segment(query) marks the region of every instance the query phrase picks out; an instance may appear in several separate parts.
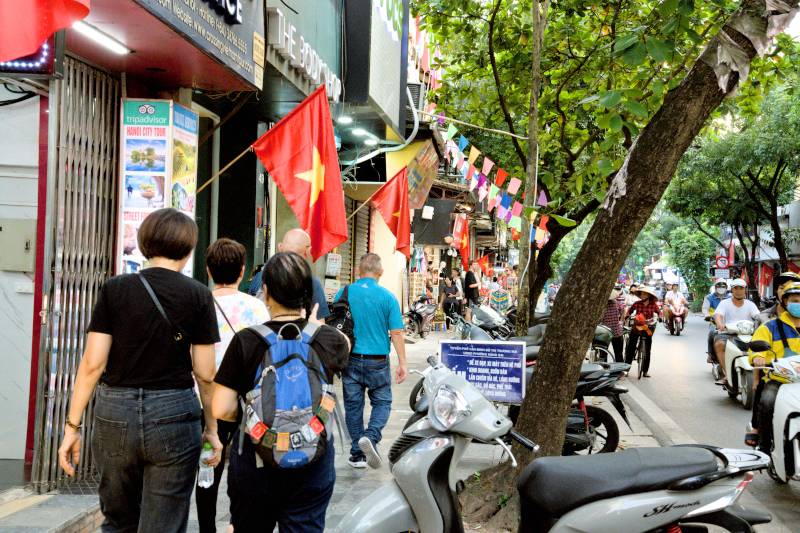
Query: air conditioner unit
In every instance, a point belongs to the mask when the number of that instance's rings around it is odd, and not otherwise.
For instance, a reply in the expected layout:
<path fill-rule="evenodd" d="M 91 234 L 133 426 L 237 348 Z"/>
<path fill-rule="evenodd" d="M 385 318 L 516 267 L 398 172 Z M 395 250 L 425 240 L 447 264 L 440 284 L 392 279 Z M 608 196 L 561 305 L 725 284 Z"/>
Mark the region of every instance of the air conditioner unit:
<path fill-rule="evenodd" d="M 418 111 L 423 111 L 426 103 L 426 86 L 419 82 L 408 82 L 407 86 L 411 94 L 412 101 L 407 103 Z M 413 112 L 409 109 L 407 113 L 407 121 L 413 122 Z M 428 120 L 426 117 L 420 116 L 420 121 L 424 121 Z"/>
<path fill-rule="evenodd" d="M 434 213 L 434 208 L 435 207 L 426 205 L 427 206 L 423 206 L 422 210 L 421 217 L 424 220 L 432 220 Z"/>

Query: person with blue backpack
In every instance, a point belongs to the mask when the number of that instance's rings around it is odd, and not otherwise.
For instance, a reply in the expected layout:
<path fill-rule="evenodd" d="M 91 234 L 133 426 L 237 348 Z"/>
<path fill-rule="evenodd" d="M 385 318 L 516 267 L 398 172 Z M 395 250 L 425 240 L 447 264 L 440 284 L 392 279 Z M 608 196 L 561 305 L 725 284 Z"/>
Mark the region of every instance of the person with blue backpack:
<path fill-rule="evenodd" d="M 326 510 L 332 494 L 335 480 L 332 422 L 336 399 L 333 384 L 334 375 L 342 373 L 347 366 L 350 347 L 347 336 L 317 319 L 317 305 L 312 308 L 313 282 L 309 265 L 299 254 L 279 251 L 263 266 L 264 296 L 271 318 L 268 322 L 238 331 L 230 343 L 215 378 L 216 385 L 211 410 L 217 419 L 240 423 L 231 445 L 228 482 L 232 526 L 236 532 L 272 531 L 277 523 L 282 533 L 320 532 L 324 531 Z"/>

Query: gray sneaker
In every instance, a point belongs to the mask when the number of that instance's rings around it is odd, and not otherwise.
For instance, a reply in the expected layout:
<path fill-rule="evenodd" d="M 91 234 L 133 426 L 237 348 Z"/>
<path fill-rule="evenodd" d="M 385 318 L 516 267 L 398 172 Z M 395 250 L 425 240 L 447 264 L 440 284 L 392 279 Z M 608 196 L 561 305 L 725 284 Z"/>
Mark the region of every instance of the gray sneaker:
<path fill-rule="evenodd" d="M 363 452 L 366 457 L 366 461 L 368 466 L 374 469 L 378 469 L 382 464 L 382 460 L 374 444 L 368 437 L 364 436 L 359 439 L 358 444 L 359 449 Z"/>

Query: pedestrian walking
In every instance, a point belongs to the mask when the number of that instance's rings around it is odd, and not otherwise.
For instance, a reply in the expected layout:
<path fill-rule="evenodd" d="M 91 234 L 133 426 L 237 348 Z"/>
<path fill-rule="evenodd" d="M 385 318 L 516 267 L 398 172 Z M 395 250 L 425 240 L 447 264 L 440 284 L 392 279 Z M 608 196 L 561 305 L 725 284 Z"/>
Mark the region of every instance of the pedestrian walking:
<path fill-rule="evenodd" d="M 470 269 L 466 274 L 464 284 L 465 297 L 468 305 L 479 305 L 480 301 L 481 275 L 481 271 L 479 263 L 477 261 L 473 261 Z"/>
<path fill-rule="evenodd" d="M 612 333 L 612 345 L 616 362 L 622 362 L 624 356 L 623 349 L 624 345 L 623 334 L 622 320 L 625 310 L 625 301 L 621 286 L 617 285 L 612 291 L 609 297 L 604 314 L 600 323 L 609 328 Z"/>
<path fill-rule="evenodd" d="M 215 368 L 219 368 L 225 353 L 236 332 L 252 325 L 264 323 L 269 320 L 269 314 L 263 301 L 238 290 L 245 273 L 246 248 L 241 244 L 231 239 L 223 238 L 214 242 L 206 251 L 206 268 L 214 283 L 213 297 L 216 309 L 216 321 L 219 330 L 220 342 L 215 343 Z M 223 446 L 220 463 L 215 467 L 213 484 L 207 488 L 197 486 L 195 495 L 200 533 L 215 532 L 216 513 L 218 490 L 224 469 L 225 453 L 237 427 L 235 423 L 223 420 L 217 420 L 218 435 Z"/>
<path fill-rule="evenodd" d="M 307 232 L 299 228 L 288 230 L 277 247 L 279 252 L 290 252 L 298 254 L 310 263 L 312 258 L 311 253 L 311 239 Z M 313 303 L 318 306 L 317 316 L 321 319 L 326 319 L 330 314 L 323 286 L 320 280 L 316 277 L 312 275 L 313 289 Z M 263 299 L 262 289 L 264 282 L 262 278 L 262 273 L 260 270 L 253 278 L 251 282 L 251 295 L 253 287 L 257 289 L 254 295 L 259 299 Z"/>
<path fill-rule="evenodd" d="M 266 336 L 252 327 L 237 332 L 228 347 L 215 379 L 213 413 L 218 419 L 236 422 L 241 401 L 247 406 L 247 415 L 235 434 L 229 461 L 228 487 L 231 509 L 231 522 L 235 532 L 273 531 L 277 524 L 282 533 L 324 532 L 326 511 L 333 491 L 335 481 L 333 436 L 326 421 L 320 422 L 325 402 L 309 407 L 308 411 L 316 414 L 309 421 L 291 433 L 272 433 L 272 427 L 286 426 L 286 410 L 302 416 L 305 411 L 294 407 L 305 397 L 318 395 L 327 399 L 334 375 L 344 370 L 350 348 L 348 339 L 336 329 L 325 325 L 316 317 L 317 305 L 312 305 L 313 281 L 309 264 L 301 255 L 290 252 L 278 252 L 264 264 L 264 298 L 272 319 L 265 324 Z M 253 419 L 251 396 L 264 389 L 271 368 L 274 400 L 271 413 L 262 410 L 263 422 Z M 277 455 L 293 453 L 315 438 L 318 454 L 303 462 L 288 464 L 269 461 Z M 295 358 L 311 362 L 316 356 L 323 367 L 313 374 L 307 364 L 289 366 Z M 281 387 L 276 387 L 282 371 L 295 376 Z M 293 385 L 305 381 L 306 393 L 295 396 Z M 283 355 L 281 362 L 262 370 L 268 355 L 273 362 Z M 308 346 L 308 353 L 301 355 L 296 348 L 301 344 Z M 282 342 L 291 342 L 293 347 L 281 349 Z M 311 374 L 315 376 L 316 388 L 311 385 Z M 257 432 L 260 423 L 263 431 Z"/>
<path fill-rule="evenodd" d="M 402 383 L 407 375 L 403 318 L 398 302 L 392 293 L 377 283 L 383 272 L 380 257 L 372 252 L 361 257 L 359 265 L 360 279 L 348 286 L 348 299 L 355 326 L 355 345 L 342 380 L 346 423 L 352 441 L 348 463 L 355 468 L 367 467 L 367 454 L 371 459 L 370 467 L 380 466 L 376 445 L 380 442 L 383 430 L 390 416 L 392 399 L 390 360 L 390 338 L 400 361 L 395 371 L 396 383 Z M 365 429 L 363 415 L 366 391 L 370 399 L 371 411 L 368 423 Z M 341 289 L 334 300 L 340 299 Z"/>
<path fill-rule="evenodd" d="M 443 280 L 444 286 L 441 292 L 441 306 L 445 319 L 445 324 L 447 325 L 452 322 L 453 318 L 457 313 L 458 305 L 458 291 L 451 278 L 445 277 Z"/>
<path fill-rule="evenodd" d="M 99 477 L 99 497 L 104 519 L 102 531 L 186 532 L 192 490 L 204 440 L 212 445 L 215 455 L 206 462 L 213 467 L 219 463 L 222 446 L 217 435 L 217 424 L 211 410 L 212 382 L 215 370 L 214 345 L 219 339 L 212 295 L 207 287 L 181 273 L 197 241 L 197 226 L 191 218 L 173 208 L 156 210 L 144 220 L 138 232 L 138 246 L 148 261 L 148 267 L 140 272 L 112 277 L 102 286 L 90 321 L 84 354 L 78 369 L 62 443 L 58 451 L 60 466 L 72 477 L 80 458 L 81 440 L 81 418 L 94 393 L 93 430 L 91 446 Z M 195 379 L 200 393 L 200 404 L 194 391 Z M 205 430 L 201 430 L 201 414 L 205 415 Z"/>

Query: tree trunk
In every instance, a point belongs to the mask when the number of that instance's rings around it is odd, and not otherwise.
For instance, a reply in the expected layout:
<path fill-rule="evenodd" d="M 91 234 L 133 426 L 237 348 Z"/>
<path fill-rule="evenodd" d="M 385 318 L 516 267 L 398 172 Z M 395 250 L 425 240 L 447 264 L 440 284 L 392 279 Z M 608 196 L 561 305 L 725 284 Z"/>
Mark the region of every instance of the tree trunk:
<path fill-rule="evenodd" d="M 738 238 L 744 257 L 744 265 L 749 284 L 753 285 L 756 279 L 755 274 L 755 256 L 757 236 L 751 239 L 746 225 L 735 223 L 734 230 Z M 760 305 L 760 296 L 756 287 L 752 286 L 748 288 L 748 294 L 750 298 L 757 306 Z M 751 248 L 748 248 L 746 240 L 751 242 Z M 755 230 L 758 231 L 757 225 Z"/>
<path fill-rule="evenodd" d="M 788 257 L 782 235 L 782 227 L 781 229 L 777 213 L 778 208 L 777 201 L 770 201 L 770 226 L 773 232 L 773 239 L 774 247 L 778 255 L 782 271 L 784 272 L 788 270 Z"/>
<path fill-rule="evenodd" d="M 532 78 L 529 108 L 528 135 L 528 152 L 525 187 L 525 205 L 530 206 L 536 205 L 536 181 L 539 156 L 538 149 L 538 103 L 541 85 L 541 50 L 549 0 L 544 0 L 540 8 L 540 0 L 534 0 L 532 4 L 532 40 L 533 44 L 531 74 Z M 525 239 L 526 245 L 521 245 L 520 262 L 520 268 L 524 269 L 525 265 L 529 263 L 527 275 L 521 277 L 518 293 L 517 316 L 517 331 L 526 332 L 537 301 L 531 299 L 531 289 L 537 276 L 535 243 L 530 243 L 530 226 L 533 222 L 523 215 L 522 220 L 521 239 Z"/>
<path fill-rule="evenodd" d="M 560 455 L 564 437 L 564 424 L 573 396 L 581 364 L 618 273 L 636 238 L 666 189 L 683 154 L 711 114 L 738 82 L 738 72 L 731 72 L 725 92 L 721 91 L 714 70 L 699 59 L 678 87 L 668 93 L 662 106 L 639 135 L 618 172 L 606 197 L 606 205 L 598 211 L 597 217 L 559 293 L 541 350 L 535 378 L 528 388 L 516 428 L 541 445 L 541 455 Z M 732 27 L 733 20 L 746 16 L 764 19 L 766 11 L 764 0 L 744 0 L 741 7 L 723 28 L 742 49 L 748 61 L 757 54 L 749 40 Z M 522 458 L 521 464 L 527 463 L 531 456 L 516 447 Z M 715 51 L 720 41 L 716 35 L 709 45 Z M 656 359 L 654 367 L 657 373 L 660 363 Z"/>

